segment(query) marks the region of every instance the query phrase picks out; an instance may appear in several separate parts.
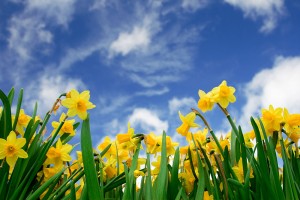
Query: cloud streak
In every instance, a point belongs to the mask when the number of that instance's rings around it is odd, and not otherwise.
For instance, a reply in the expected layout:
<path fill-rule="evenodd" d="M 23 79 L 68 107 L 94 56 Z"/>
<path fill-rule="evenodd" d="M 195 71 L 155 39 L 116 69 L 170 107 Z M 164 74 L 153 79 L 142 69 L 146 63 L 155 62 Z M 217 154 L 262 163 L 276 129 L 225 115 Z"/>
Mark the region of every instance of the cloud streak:
<path fill-rule="evenodd" d="M 272 31 L 276 28 L 278 19 L 283 15 L 284 11 L 284 0 L 265 0 L 261 1 L 249 0 L 223 0 L 227 3 L 243 11 L 245 17 L 253 19 L 262 18 L 263 22 L 263 24 L 260 29 L 260 31 L 264 33 L 268 33 Z"/>

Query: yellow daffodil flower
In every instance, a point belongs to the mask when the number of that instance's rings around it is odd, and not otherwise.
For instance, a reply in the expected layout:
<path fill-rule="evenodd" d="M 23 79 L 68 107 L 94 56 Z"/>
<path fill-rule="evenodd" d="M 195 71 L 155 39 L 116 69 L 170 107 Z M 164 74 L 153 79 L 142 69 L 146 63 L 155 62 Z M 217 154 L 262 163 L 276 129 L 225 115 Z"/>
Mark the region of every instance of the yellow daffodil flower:
<path fill-rule="evenodd" d="M 138 178 L 140 176 L 145 176 L 145 173 L 142 171 L 138 170 L 134 170 L 134 174 L 135 178 Z"/>
<path fill-rule="evenodd" d="M 0 159 L 6 159 L 6 161 L 11 168 L 13 168 L 18 158 L 27 158 L 28 156 L 28 155 L 22 148 L 25 144 L 26 143 L 26 139 L 24 138 L 17 138 L 15 132 L 13 131 L 11 131 L 7 138 L 7 140 L 0 138 Z"/>
<path fill-rule="evenodd" d="M 253 134 L 251 134 L 255 132 L 253 131 L 250 132 L 246 133 L 242 136 L 244 136 L 245 145 L 249 148 L 253 148 L 254 146 L 254 145 L 251 141 L 251 139 L 253 139 L 256 137 L 253 138 Z"/>
<path fill-rule="evenodd" d="M 176 131 L 180 134 L 184 136 L 187 136 L 188 133 L 190 128 L 193 127 L 199 127 L 199 125 L 195 123 L 194 122 L 196 118 L 196 114 L 193 112 L 191 112 L 185 116 L 183 116 L 180 112 L 179 110 L 179 116 L 182 122 L 182 125 L 177 128 Z"/>
<path fill-rule="evenodd" d="M 174 142 L 173 143 L 171 138 L 170 136 L 166 136 L 166 146 L 167 156 L 172 155 L 175 153 L 175 149 L 174 147 L 179 145 L 179 143 Z M 161 151 L 162 143 L 162 136 L 158 136 L 157 139 L 159 147 L 158 149 L 159 153 Z"/>
<path fill-rule="evenodd" d="M 209 195 L 209 192 L 207 191 L 205 191 L 203 195 L 203 200 L 213 200 L 213 198 L 214 200 L 213 195 Z"/>
<path fill-rule="evenodd" d="M 72 145 L 68 144 L 65 144 L 63 145 L 60 139 L 61 138 L 59 138 L 56 144 L 56 147 L 50 147 L 50 148 L 46 154 L 47 158 L 44 164 L 46 165 L 50 164 L 54 164 L 56 167 L 60 168 L 63 166 L 63 162 L 70 161 L 72 160 L 71 156 L 69 154 L 72 149 Z"/>
<path fill-rule="evenodd" d="M 199 98 L 198 104 L 198 108 L 203 112 L 209 111 L 212 110 L 215 103 L 213 100 L 213 94 L 212 92 L 208 92 L 207 95 L 204 91 L 200 90 L 199 90 L 198 94 L 200 99 Z"/>
<path fill-rule="evenodd" d="M 229 104 L 229 103 L 233 103 L 236 101 L 236 97 L 234 96 L 235 90 L 235 88 L 230 86 L 227 86 L 227 82 L 225 80 L 217 87 L 213 88 L 212 92 L 213 94 L 213 101 L 219 103 L 223 108 L 227 108 Z"/>
<path fill-rule="evenodd" d="M 196 145 L 198 140 L 201 143 L 199 144 L 204 144 L 206 141 L 207 136 L 208 132 L 208 129 L 206 128 L 202 129 L 204 130 L 199 130 L 194 133 L 193 136 L 196 143 Z M 194 143 L 193 142 L 192 138 L 192 134 L 193 133 L 189 132 L 186 137 L 187 141 Z"/>
<path fill-rule="evenodd" d="M 74 122 L 75 124 L 75 119 L 70 119 L 72 120 L 65 120 L 65 121 L 58 134 L 61 136 L 66 133 L 67 134 L 71 135 L 69 136 L 73 136 L 75 135 L 75 131 L 73 127 Z M 66 118 L 66 114 L 64 113 L 62 113 L 60 117 L 59 122 L 54 121 L 52 122 L 52 126 L 54 129 L 52 133 L 53 135 L 57 129 L 62 121 Z"/>
<path fill-rule="evenodd" d="M 150 134 L 146 135 L 144 141 L 146 145 L 147 153 L 154 154 L 155 154 L 160 151 L 160 145 L 158 143 L 158 138 L 152 131 Z"/>
<path fill-rule="evenodd" d="M 194 176 L 192 173 L 183 172 L 178 174 L 178 178 L 182 180 L 183 187 L 184 187 L 187 194 L 189 194 L 194 188 L 195 177 Z"/>
<path fill-rule="evenodd" d="M 300 137 L 300 114 L 289 114 L 288 110 L 285 107 L 283 112 L 284 120 L 284 128 L 288 136 L 293 142 L 298 143 L 298 141 Z"/>
<path fill-rule="evenodd" d="M 243 166 L 242 159 L 240 159 L 237 165 L 233 167 L 232 168 L 238 179 L 240 183 L 243 183 L 244 181 L 244 177 Z M 251 178 L 255 177 L 253 175 L 253 171 L 251 168 L 250 174 L 250 178 Z"/>
<path fill-rule="evenodd" d="M 17 133 L 22 135 L 23 137 L 25 132 L 24 129 L 25 128 L 26 128 L 31 118 L 31 117 L 25 114 L 24 109 L 21 109 L 19 115 L 17 123 L 16 128 Z M 12 115 L 12 121 L 14 122 L 15 119 L 15 115 Z"/>
<path fill-rule="evenodd" d="M 274 108 L 271 104 L 269 107 L 269 110 L 265 109 L 262 109 L 262 121 L 265 127 L 266 131 L 268 135 L 272 135 L 274 131 L 281 131 L 281 124 L 283 121 L 282 112 L 282 108 L 278 108 L 274 109 Z"/>
<path fill-rule="evenodd" d="M 115 157 L 116 153 L 116 148 L 115 144 L 111 141 L 110 137 L 106 136 L 104 139 L 104 141 L 100 144 L 99 144 L 97 148 L 101 151 L 103 151 L 107 146 L 111 144 L 110 148 L 107 151 L 104 155 L 104 158 L 105 156 L 108 160 L 110 157 L 110 156 L 114 155 Z"/>
<path fill-rule="evenodd" d="M 87 118 L 87 110 L 97 107 L 89 101 L 90 97 L 90 92 L 86 90 L 79 94 L 80 93 L 76 90 L 74 89 L 70 91 L 70 96 L 63 100 L 61 101 L 62 105 L 69 109 L 67 113 L 68 116 L 72 117 L 76 115 L 81 119 L 84 120 Z"/>

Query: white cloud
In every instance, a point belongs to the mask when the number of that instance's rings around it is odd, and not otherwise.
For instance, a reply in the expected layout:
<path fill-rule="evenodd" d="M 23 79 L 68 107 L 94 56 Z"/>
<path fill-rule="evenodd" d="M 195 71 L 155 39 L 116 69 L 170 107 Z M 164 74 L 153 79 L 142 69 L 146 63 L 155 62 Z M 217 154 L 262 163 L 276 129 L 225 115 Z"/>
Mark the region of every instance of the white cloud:
<path fill-rule="evenodd" d="M 113 53 L 119 53 L 123 55 L 124 56 L 128 54 L 130 52 L 139 49 L 141 49 L 145 48 L 149 45 L 150 41 L 150 36 L 149 32 L 146 28 L 134 27 L 133 31 L 130 33 L 120 33 L 120 34 L 117 40 L 113 41 L 113 42 L 110 47 L 110 51 Z"/>
<path fill-rule="evenodd" d="M 242 114 L 239 122 L 245 126 L 249 125 L 250 116 L 256 117 L 261 115 L 261 108 L 267 108 L 271 104 L 275 107 L 284 107 L 288 109 L 292 113 L 300 113 L 300 86 L 299 88 L 300 82 L 299 76 L 300 72 L 300 56 L 296 57 L 277 57 L 272 68 L 262 70 L 255 75 L 250 82 L 245 85 L 245 94 L 247 101 L 245 105 L 242 109 Z"/>
<path fill-rule="evenodd" d="M 190 109 L 192 108 L 196 108 L 197 104 L 195 100 L 191 97 L 185 97 L 180 99 L 176 97 L 174 97 L 168 102 L 169 106 L 169 108 L 170 114 L 179 113 L 177 112 L 181 110 L 180 109 L 184 110 L 184 113 L 191 111 Z"/>
<path fill-rule="evenodd" d="M 100 96 L 99 101 L 97 104 L 97 108 L 99 109 L 100 114 L 106 114 L 114 112 L 118 112 L 117 109 L 122 109 L 121 107 L 128 102 L 131 98 L 130 96 L 122 95 L 115 95 L 111 97 Z"/>
<path fill-rule="evenodd" d="M 203 8 L 207 6 L 209 2 L 208 0 L 183 0 L 181 6 L 186 10 L 194 12 L 195 11 L 199 9 Z"/>
<path fill-rule="evenodd" d="M 27 4 L 27 12 L 33 12 L 48 19 L 48 20 L 55 21 L 55 23 L 60 25 L 67 26 L 68 22 L 71 21 L 74 10 L 74 8 L 76 0 L 29 0 Z"/>
<path fill-rule="evenodd" d="M 153 96 L 162 95 L 168 92 L 169 92 L 169 88 L 165 87 L 163 87 L 163 88 L 155 90 L 151 89 L 145 91 L 139 92 L 136 93 L 137 96 Z"/>
<path fill-rule="evenodd" d="M 7 31 L 8 29 L 9 35 L 7 40 L 8 42 L 8 47 L 11 53 L 11 58 L 17 60 L 16 62 L 21 63 L 23 67 L 28 61 L 34 58 L 32 55 L 37 53 L 40 54 L 47 55 L 51 49 L 50 48 L 53 41 L 53 35 L 50 30 L 50 27 L 56 26 L 60 26 L 67 27 L 68 23 L 72 20 L 73 11 L 74 13 L 75 0 L 29 0 L 25 2 L 14 2 L 17 3 L 21 3 L 24 5 L 24 9 L 20 12 L 16 14 L 12 15 L 9 21 Z"/>
<path fill-rule="evenodd" d="M 159 85 L 166 84 L 164 83 L 177 82 L 181 78 L 175 75 L 151 75 L 145 76 L 132 73 L 128 75 L 129 77 L 132 81 L 137 83 L 143 86 L 148 88 L 153 87 Z"/>
<path fill-rule="evenodd" d="M 85 87 L 82 81 L 78 79 L 70 78 L 65 77 L 67 76 L 59 75 L 54 75 L 47 72 L 43 73 L 45 74 L 41 74 L 37 80 L 34 80 L 24 87 L 25 107 L 30 110 L 32 110 L 36 101 L 38 104 L 38 113 L 44 115 L 48 111 L 49 111 L 60 94 L 67 92 L 71 89 L 75 89 L 79 90 Z"/>
<path fill-rule="evenodd" d="M 284 11 L 284 0 L 223 0 L 227 3 L 242 10 L 244 13 L 245 17 L 249 17 L 253 19 L 260 17 L 263 19 L 263 24 L 261 28 L 260 27 L 260 31 L 264 33 L 268 33 L 272 31 L 276 27 L 278 19 L 283 13 Z"/>
<path fill-rule="evenodd" d="M 160 134 L 164 131 L 168 132 L 168 121 L 164 121 L 159 118 L 158 114 L 153 111 L 150 110 L 145 108 L 136 108 L 132 111 L 134 112 L 129 116 L 129 121 L 132 127 L 136 127 L 138 126 L 146 133 L 148 133 L 152 131 L 156 133 L 156 134 Z"/>
<path fill-rule="evenodd" d="M 24 18 L 21 16 L 15 16 L 17 17 L 13 17 L 10 21 L 10 24 L 8 30 L 10 34 L 9 38 L 8 39 L 8 46 L 10 50 L 12 50 L 17 53 L 19 57 L 23 60 L 27 60 L 31 58 L 31 52 L 35 49 L 36 49 L 38 45 L 45 44 L 50 44 L 52 41 L 53 35 L 47 29 L 46 31 L 45 25 L 44 23 L 35 18 Z"/>
<path fill-rule="evenodd" d="M 144 21 L 142 26 L 134 26 L 132 31 L 130 33 L 128 32 L 121 32 L 116 40 L 111 43 L 110 48 L 110 56 L 112 56 L 115 54 L 120 54 L 124 56 L 133 51 L 146 49 L 149 44 L 150 44 L 151 40 L 151 34 L 150 29 L 149 29 L 152 22 L 150 18 L 146 17 Z"/>

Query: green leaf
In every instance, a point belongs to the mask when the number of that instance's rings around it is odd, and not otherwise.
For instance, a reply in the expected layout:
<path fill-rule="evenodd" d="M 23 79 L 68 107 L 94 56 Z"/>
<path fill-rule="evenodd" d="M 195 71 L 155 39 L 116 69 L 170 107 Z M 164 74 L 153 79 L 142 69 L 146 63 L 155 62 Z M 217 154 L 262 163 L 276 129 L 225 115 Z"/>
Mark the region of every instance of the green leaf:
<path fill-rule="evenodd" d="M 171 173 L 170 190 L 169 190 L 168 194 L 169 193 L 171 199 L 175 199 L 176 197 L 176 193 L 171 191 L 177 191 L 180 183 L 178 178 L 178 174 L 179 164 L 180 160 L 179 147 L 178 147 L 175 152 L 174 158 L 173 160 L 173 164 L 171 172 Z"/>
<path fill-rule="evenodd" d="M 83 122 L 81 132 L 81 142 L 82 156 L 84 167 L 84 172 L 86 176 L 86 184 L 89 189 L 88 196 L 89 194 L 89 199 L 97 200 L 98 199 L 104 199 L 104 194 L 101 194 L 96 171 L 95 167 L 93 150 L 92 145 L 90 130 L 89 119 L 89 115 Z"/>
<path fill-rule="evenodd" d="M 22 102 L 23 96 L 23 89 L 21 89 L 19 93 L 19 95 L 17 105 L 15 118 L 13 123 L 12 130 L 15 130 L 16 128 L 16 127 L 18 120 L 20 112 Z"/>
<path fill-rule="evenodd" d="M 147 160 L 146 162 L 147 170 L 146 183 L 145 200 L 150 200 L 154 199 L 152 197 L 153 192 L 152 189 L 151 172 L 150 156 L 150 155 L 151 154 L 147 153 Z"/>
<path fill-rule="evenodd" d="M 27 196 L 27 200 L 31 200 L 38 199 L 39 197 L 51 184 L 56 183 L 58 182 L 65 169 L 62 170 L 58 173 L 53 176 L 43 184 L 32 194 L 28 197 Z"/>
<path fill-rule="evenodd" d="M 12 129 L 11 111 L 11 105 L 8 98 L 7 97 L 3 92 L 4 91 L 0 90 L 0 98 L 3 104 L 3 109 L 0 124 L 0 138 L 2 138 L 6 139 Z"/>
<path fill-rule="evenodd" d="M 167 182 L 168 177 L 167 160 L 166 141 L 166 134 L 167 133 L 163 132 L 162 143 L 161 160 L 160 167 L 160 171 L 156 179 L 154 184 L 154 188 L 153 188 L 155 192 L 154 195 L 156 200 L 162 200 L 167 199 L 167 188 L 168 180 Z"/>

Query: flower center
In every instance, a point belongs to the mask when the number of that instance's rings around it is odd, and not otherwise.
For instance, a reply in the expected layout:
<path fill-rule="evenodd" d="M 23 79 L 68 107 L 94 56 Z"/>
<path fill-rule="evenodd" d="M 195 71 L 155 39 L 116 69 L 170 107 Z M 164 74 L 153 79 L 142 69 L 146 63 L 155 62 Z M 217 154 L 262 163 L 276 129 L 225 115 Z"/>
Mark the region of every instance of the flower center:
<path fill-rule="evenodd" d="M 16 153 L 16 148 L 12 145 L 8 145 L 7 150 L 7 156 L 10 157 L 14 156 Z"/>
<path fill-rule="evenodd" d="M 27 123 L 27 116 L 23 114 L 19 116 L 18 123 L 21 125 L 26 125 Z"/>
<path fill-rule="evenodd" d="M 87 109 L 86 104 L 83 100 L 79 100 L 77 103 L 77 109 L 82 112 L 85 112 Z"/>
<path fill-rule="evenodd" d="M 221 97 L 225 97 L 229 96 L 230 92 L 230 91 L 229 87 L 223 86 L 221 86 L 220 89 L 220 95 Z"/>

